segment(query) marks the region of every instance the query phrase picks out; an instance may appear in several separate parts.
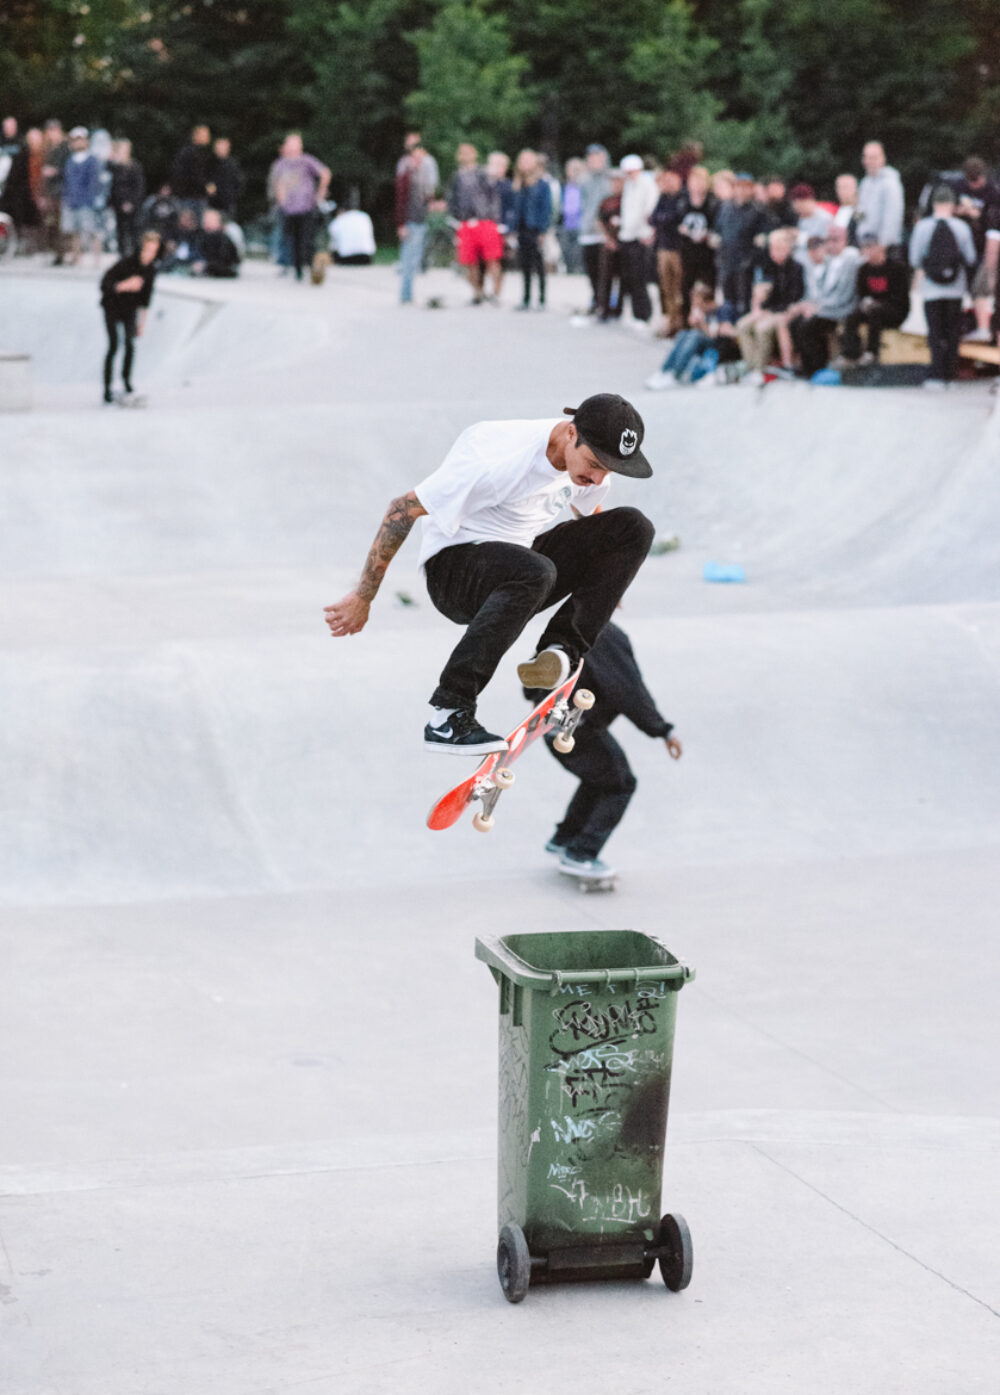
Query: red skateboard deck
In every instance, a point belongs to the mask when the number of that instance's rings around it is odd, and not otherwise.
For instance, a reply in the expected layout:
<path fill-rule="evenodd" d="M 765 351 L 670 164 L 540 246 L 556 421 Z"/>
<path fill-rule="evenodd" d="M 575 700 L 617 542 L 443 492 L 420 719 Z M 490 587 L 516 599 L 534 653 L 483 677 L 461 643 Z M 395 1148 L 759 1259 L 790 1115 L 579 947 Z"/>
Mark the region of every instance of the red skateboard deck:
<path fill-rule="evenodd" d="M 581 690 L 570 698 L 582 668 L 582 660 L 575 670 L 556 688 L 547 693 L 544 698 L 507 736 L 508 750 L 487 755 L 472 773 L 435 803 L 427 817 L 427 826 L 435 831 L 451 827 L 473 803 L 481 802 L 483 809 L 472 819 L 478 831 L 488 831 L 493 822 L 493 809 L 502 791 L 513 783 L 514 776 L 510 768 L 527 748 L 546 733 L 557 730 L 565 751 L 572 748 L 572 732 L 584 711 L 593 705 L 593 695 L 587 690 Z"/>

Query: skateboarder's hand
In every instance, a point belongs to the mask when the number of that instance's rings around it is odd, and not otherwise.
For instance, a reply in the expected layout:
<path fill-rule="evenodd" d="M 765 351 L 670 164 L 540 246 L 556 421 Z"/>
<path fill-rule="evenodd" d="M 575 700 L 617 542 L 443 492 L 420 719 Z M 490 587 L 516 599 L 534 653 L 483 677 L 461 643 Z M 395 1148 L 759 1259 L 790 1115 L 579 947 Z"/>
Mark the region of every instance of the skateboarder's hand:
<path fill-rule="evenodd" d="M 141 291 L 143 287 L 143 277 L 137 274 L 115 284 L 115 291 L 121 293 L 129 293 Z"/>
<path fill-rule="evenodd" d="M 368 621 L 370 605 L 356 591 L 352 591 L 339 602 L 324 609 L 325 618 L 332 635 L 336 637 L 352 635 L 359 632 Z"/>
<path fill-rule="evenodd" d="M 672 759 L 676 760 L 680 759 L 683 753 L 682 746 L 679 740 L 672 736 L 665 738 L 665 743 L 669 754 Z"/>

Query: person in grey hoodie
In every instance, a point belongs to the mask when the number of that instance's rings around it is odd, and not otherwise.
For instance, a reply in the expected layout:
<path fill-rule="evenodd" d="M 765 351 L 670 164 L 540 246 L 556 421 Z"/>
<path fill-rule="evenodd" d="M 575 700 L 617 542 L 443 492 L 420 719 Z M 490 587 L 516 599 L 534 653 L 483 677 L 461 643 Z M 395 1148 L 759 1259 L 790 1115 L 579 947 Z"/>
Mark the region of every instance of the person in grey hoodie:
<path fill-rule="evenodd" d="M 800 358 L 802 374 L 808 378 L 828 365 L 830 354 L 830 339 L 835 328 L 855 310 L 857 302 L 857 275 L 862 257 L 856 248 L 848 246 L 846 227 L 832 223 L 827 234 L 825 260 L 818 269 L 814 284 L 815 301 L 804 302 L 798 316 L 791 321 L 790 328 L 793 342 Z"/>
<path fill-rule="evenodd" d="M 899 171 L 887 164 L 884 148 L 879 141 L 870 141 L 863 147 L 862 160 L 865 173 L 858 186 L 857 203 L 857 236 L 874 235 L 887 250 L 887 254 L 891 260 L 903 259 L 904 192 Z"/>
<path fill-rule="evenodd" d="M 922 272 L 921 290 L 931 359 L 930 373 L 923 387 L 940 389 L 949 385 L 957 376 L 958 352 L 961 336 L 963 301 L 968 289 L 968 275 L 977 263 L 975 245 L 968 223 L 955 216 L 955 195 L 949 186 L 942 184 L 933 191 L 931 215 L 918 221 L 912 232 L 909 250 L 911 267 Z M 957 248 L 955 275 L 949 279 L 934 278 L 932 266 L 924 266 L 940 221 L 945 222 L 953 234 Z"/>
<path fill-rule="evenodd" d="M 586 148 L 586 172 L 580 179 L 580 227 L 579 240 L 584 270 L 591 283 L 592 297 L 588 314 L 597 313 L 601 276 L 601 250 L 605 243 L 605 231 L 599 219 L 600 206 L 611 193 L 608 150 L 602 145 L 592 144 Z"/>

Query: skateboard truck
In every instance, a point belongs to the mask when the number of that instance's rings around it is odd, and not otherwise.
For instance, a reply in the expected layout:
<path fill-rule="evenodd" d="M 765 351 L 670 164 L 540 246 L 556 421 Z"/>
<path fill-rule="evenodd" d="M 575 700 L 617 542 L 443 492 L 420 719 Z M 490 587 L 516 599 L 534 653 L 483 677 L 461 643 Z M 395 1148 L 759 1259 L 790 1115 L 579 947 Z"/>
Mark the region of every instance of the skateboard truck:
<path fill-rule="evenodd" d="M 505 767 L 499 767 L 473 786 L 472 798 L 481 800 L 482 810 L 473 816 L 473 825 L 479 832 L 488 832 L 492 829 L 494 821 L 493 812 L 502 792 L 512 786 L 515 781 L 514 772 Z"/>
<path fill-rule="evenodd" d="M 573 711 L 567 710 L 562 714 L 558 723 L 558 731 L 553 740 L 554 749 L 561 754 L 568 754 L 574 748 L 575 742 L 574 732 L 584 712 L 593 707 L 595 702 L 594 694 L 589 689 L 582 689 L 573 694 Z"/>

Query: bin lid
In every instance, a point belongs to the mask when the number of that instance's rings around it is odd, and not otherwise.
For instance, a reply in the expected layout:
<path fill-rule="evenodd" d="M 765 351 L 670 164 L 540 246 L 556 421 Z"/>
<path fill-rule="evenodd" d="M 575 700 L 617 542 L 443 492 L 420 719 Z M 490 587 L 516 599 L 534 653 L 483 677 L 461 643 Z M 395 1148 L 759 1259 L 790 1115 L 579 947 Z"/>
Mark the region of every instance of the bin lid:
<path fill-rule="evenodd" d="M 676 958 L 658 938 L 635 930 L 582 931 L 518 933 L 500 937 L 476 938 L 475 956 L 520 987 L 558 992 L 564 985 L 583 983 L 638 983 L 655 979 L 675 984 L 678 989 L 695 977 L 694 970 Z"/>

